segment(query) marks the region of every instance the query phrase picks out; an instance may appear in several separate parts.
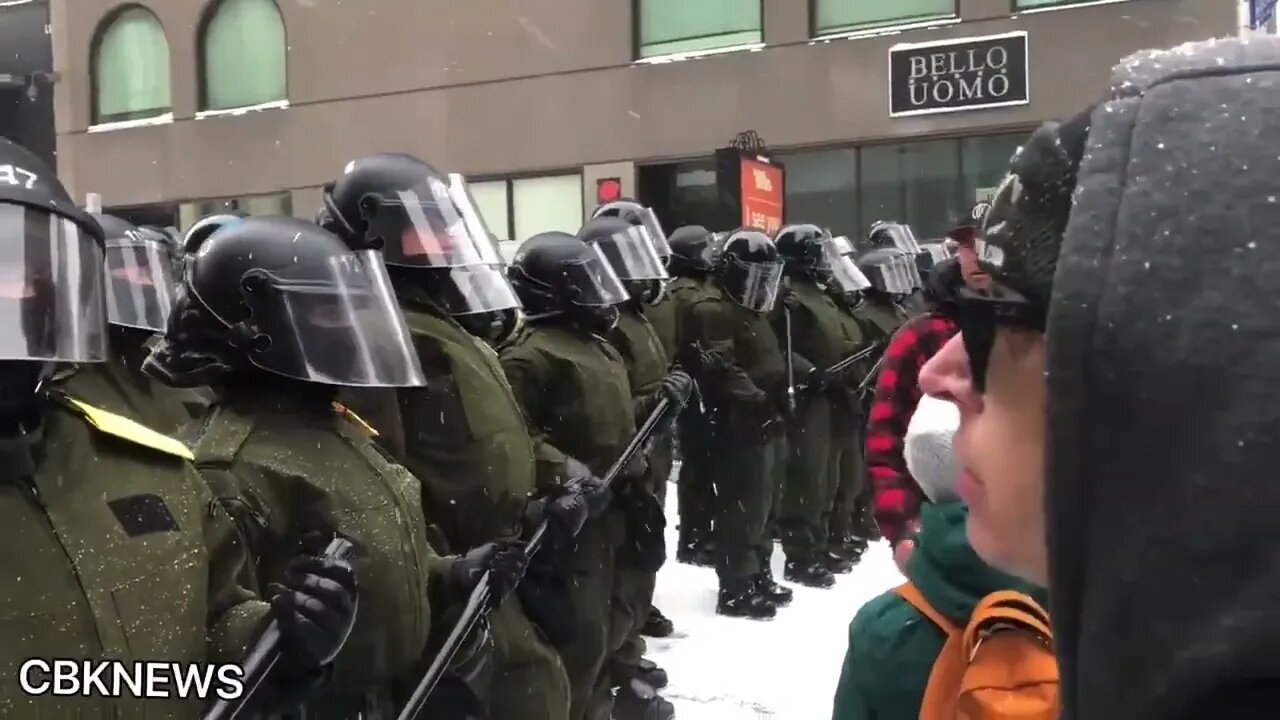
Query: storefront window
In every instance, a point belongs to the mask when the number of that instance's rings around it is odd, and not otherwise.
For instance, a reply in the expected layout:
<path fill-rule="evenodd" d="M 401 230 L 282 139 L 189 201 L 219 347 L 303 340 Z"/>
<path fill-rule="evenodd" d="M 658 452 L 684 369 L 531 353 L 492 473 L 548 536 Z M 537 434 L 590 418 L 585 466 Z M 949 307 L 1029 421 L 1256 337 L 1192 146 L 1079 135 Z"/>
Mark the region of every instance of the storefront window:
<path fill-rule="evenodd" d="M 639 50 L 638 54 L 641 58 L 677 53 L 707 50 L 761 42 L 762 38 L 761 0 L 635 0 L 637 4 Z"/>
<path fill-rule="evenodd" d="M 1088 2 L 1092 2 L 1097 0 L 1015 0 L 1015 9 L 1029 9 L 1056 6 L 1063 6 L 1081 4 Z"/>
<path fill-rule="evenodd" d="M 509 261 L 518 245 L 533 235 L 549 231 L 576 233 L 584 219 L 582 178 L 578 173 L 538 177 L 468 182 L 469 190 L 490 232 L 497 238 L 503 254 Z"/>
<path fill-rule="evenodd" d="M 857 199 L 860 221 L 859 227 L 851 232 L 849 236 L 862 236 L 870 224 L 878 220 L 894 220 L 907 221 L 900 153 L 901 145 L 883 145 L 863 148 L 859 152 L 860 168 L 860 179 Z"/>
<path fill-rule="evenodd" d="M 964 197 L 967 203 L 990 199 L 991 194 L 1007 172 L 1010 158 L 1027 135 L 1021 133 L 972 137 L 962 139 L 963 174 L 964 178 Z"/>
<path fill-rule="evenodd" d="M 292 195 L 288 192 L 261 195 L 210 199 L 179 205 L 179 216 L 180 226 L 184 229 L 189 228 L 202 218 L 219 213 L 241 213 L 249 215 L 292 216 Z"/>
<path fill-rule="evenodd" d="M 967 211 L 972 203 L 964 201 L 961 195 L 960 144 L 956 139 L 905 144 L 901 146 L 901 187 L 904 195 L 905 221 L 909 223 L 920 240 L 942 238 L 962 211 Z"/>
<path fill-rule="evenodd" d="M 576 233 L 584 220 L 582 180 L 580 174 L 569 175 L 517 179 L 512 181 L 513 234 L 512 238 L 521 242 L 538 233 L 552 231 Z"/>
<path fill-rule="evenodd" d="M 815 0 L 814 29 L 818 35 L 830 34 L 884 25 L 951 17 L 955 15 L 955 0 Z"/>
<path fill-rule="evenodd" d="M 506 180 L 480 182 L 468 182 L 468 188 L 486 225 L 491 233 L 495 235 L 499 242 L 506 242 L 511 240 L 508 184 Z"/>
<path fill-rule="evenodd" d="M 785 168 L 785 209 L 788 222 L 814 222 L 829 228 L 837 234 L 857 233 L 861 225 L 858 215 L 857 193 L 858 169 L 858 153 L 856 149 L 842 149 L 806 152 L 784 155 L 778 158 Z"/>

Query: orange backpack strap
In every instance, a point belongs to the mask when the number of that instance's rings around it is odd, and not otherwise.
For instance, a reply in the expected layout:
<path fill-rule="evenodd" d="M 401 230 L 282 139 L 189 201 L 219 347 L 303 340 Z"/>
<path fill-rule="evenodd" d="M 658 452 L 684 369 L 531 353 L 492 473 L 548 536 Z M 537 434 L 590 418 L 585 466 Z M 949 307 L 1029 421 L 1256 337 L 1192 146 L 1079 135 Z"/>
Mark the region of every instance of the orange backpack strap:
<path fill-rule="evenodd" d="M 894 591 L 945 633 L 951 635 L 959 632 L 962 628 L 943 615 L 930 604 L 916 586 L 909 582 L 896 587 Z"/>
<path fill-rule="evenodd" d="M 1052 649 L 1052 631 L 1048 613 L 1030 596 L 1014 591 L 999 591 L 986 596 L 976 607 L 965 631 L 964 644 L 966 657 L 972 657 L 983 640 L 993 632 L 998 632 L 1001 627 L 1019 629 L 1034 636 L 1048 647 Z"/>

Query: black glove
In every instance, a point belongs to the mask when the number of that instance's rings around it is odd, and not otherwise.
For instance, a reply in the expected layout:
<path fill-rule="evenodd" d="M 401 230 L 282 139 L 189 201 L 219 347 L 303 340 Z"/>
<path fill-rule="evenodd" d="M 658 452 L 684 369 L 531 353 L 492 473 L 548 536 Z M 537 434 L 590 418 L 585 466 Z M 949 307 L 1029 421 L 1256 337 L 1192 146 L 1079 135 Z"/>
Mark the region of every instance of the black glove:
<path fill-rule="evenodd" d="M 672 403 L 678 407 L 682 407 L 687 403 L 693 392 L 693 380 L 688 374 L 681 370 L 676 369 L 669 372 L 663 379 L 661 383 L 661 390 Z"/>
<path fill-rule="evenodd" d="M 525 526 L 530 529 L 536 528 L 545 519 L 550 523 L 552 532 L 562 539 L 566 540 L 575 537 L 590 517 L 590 507 L 585 497 L 579 492 L 573 491 L 565 487 L 552 487 L 545 495 L 531 499 L 525 508 Z"/>
<path fill-rule="evenodd" d="M 815 368 L 808 373 L 804 381 L 806 389 L 811 392 L 822 392 L 829 388 L 831 384 L 831 377 L 824 368 Z"/>
<path fill-rule="evenodd" d="M 457 558 L 449 570 L 450 582 L 457 591 L 469 595 L 486 571 L 490 573 L 490 608 L 498 607 L 516 586 L 525 573 L 529 560 L 522 543 L 505 540 L 501 540 L 482 545 Z"/>
<path fill-rule="evenodd" d="M 612 498 L 611 492 L 599 478 L 584 464 L 573 458 L 566 458 L 565 465 L 567 474 L 569 478 L 565 484 L 565 490 L 581 495 L 587 503 L 590 517 L 595 517 L 602 513 L 608 508 Z"/>
<path fill-rule="evenodd" d="M 287 663 L 286 672 L 291 675 L 304 675 L 331 662 L 341 649 L 355 622 L 358 606 L 358 587 L 355 570 L 349 562 L 318 557 L 319 551 L 310 552 L 294 559 L 286 566 L 284 583 L 274 583 L 269 586 L 273 611 L 282 635 L 282 662 Z"/>

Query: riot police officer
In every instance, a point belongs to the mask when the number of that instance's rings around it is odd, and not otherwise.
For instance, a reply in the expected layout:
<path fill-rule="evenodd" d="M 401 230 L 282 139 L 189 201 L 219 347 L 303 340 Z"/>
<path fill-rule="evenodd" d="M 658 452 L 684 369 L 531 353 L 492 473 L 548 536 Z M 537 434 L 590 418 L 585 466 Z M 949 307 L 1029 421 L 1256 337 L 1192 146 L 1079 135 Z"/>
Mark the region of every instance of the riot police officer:
<path fill-rule="evenodd" d="M 686 404 L 677 422 L 681 462 L 677 485 L 679 522 L 679 538 L 676 556 L 678 562 L 711 567 L 716 562 L 712 550 L 712 534 L 714 503 L 710 464 L 712 460 L 703 403 L 699 398 Z M 698 361 L 691 359 L 698 354 L 692 347 L 684 326 L 688 311 L 703 294 L 713 269 L 713 235 L 702 226 L 685 226 L 674 231 L 669 239 L 672 254 L 667 268 L 672 277 L 664 304 L 671 306 L 674 333 L 672 356 L 690 367 L 696 367 Z"/>
<path fill-rule="evenodd" d="M 831 573 L 850 572 L 852 563 L 831 553 L 828 547 L 828 518 L 838 484 L 837 413 L 840 431 L 852 432 L 860 413 L 851 392 L 856 386 L 859 367 L 850 367 L 832 375 L 827 369 L 860 351 L 865 343 L 856 320 L 842 313 L 827 287 L 835 286 L 840 294 L 857 291 L 856 268 L 849 259 L 841 255 L 835 239 L 826 231 L 814 225 L 790 225 L 780 229 L 775 240 L 786 269 L 781 302 L 772 314 L 774 326 L 784 346 L 793 348 L 793 377 L 788 379 L 793 410 L 788 425 L 790 454 L 779 514 L 783 548 L 787 555 L 786 579 L 815 587 L 830 587 L 835 583 Z"/>
<path fill-rule="evenodd" d="M 50 386 L 54 363 L 103 363 L 109 355 L 102 227 L 74 205 L 49 168 L 25 148 L 0 138 L 0 346 L 5 358 L 0 364 L 0 520 L 7 536 L 4 566 L 9 579 L 0 590 L 0 710 L 5 717 L 198 717 L 202 703 L 196 699 L 145 699 L 138 697 L 31 696 L 21 690 L 19 667 L 29 658 L 195 663 L 240 661 L 270 608 L 245 585 L 243 571 L 248 559 L 232 522 L 189 463 L 191 452 L 179 441 Z M 291 571 L 272 601 L 283 632 L 284 652 L 270 680 L 272 694 L 305 694 L 316 687 L 355 619 L 356 579 L 349 563 L 295 555 L 285 563 Z M 51 679 L 37 672 L 24 675 L 34 685 Z"/>
<path fill-rule="evenodd" d="M 327 188 L 319 224 L 351 242 L 377 242 L 425 373 L 425 386 L 374 390 L 389 397 L 391 425 L 379 426 L 380 433 L 395 435 L 400 460 L 423 484 L 422 505 L 427 521 L 440 530 L 451 551 L 465 551 L 496 539 L 519 537 L 526 514 L 554 511 L 554 529 L 571 534 L 586 521 L 586 502 L 572 492 L 530 500 L 541 487 L 558 487 L 564 474 L 563 462 L 537 456 L 538 449 L 490 343 L 501 343 L 512 330 L 519 303 L 506 277 L 503 261 L 460 176 L 444 174 L 415 157 L 389 153 L 362 157 L 348 164 L 343 174 Z M 535 629 L 519 597 L 511 597 L 491 614 L 496 670 L 486 703 L 491 720 L 560 720 L 569 714 L 569 681 L 557 652 Z M 380 402 L 365 391 L 349 400 L 355 410 Z"/>
<path fill-rule="evenodd" d="M 170 241 L 157 231 L 141 229 L 113 215 L 95 214 L 94 218 L 105 233 L 105 263 L 110 356 L 107 362 L 64 368 L 54 381 L 68 393 L 94 405 L 128 417 L 165 432 L 176 432 L 186 423 L 203 412 L 204 400 L 194 392 L 169 388 L 142 372 L 142 362 L 150 353 L 150 344 L 156 335 L 164 332 L 172 306 L 175 287 Z"/>
<path fill-rule="evenodd" d="M 592 218 L 608 217 L 621 219 L 638 228 L 649 238 L 662 265 L 667 266 L 671 260 L 672 252 L 668 237 L 653 210 L 629 199 L 621 199 L 600 205 L 592 214 Z M 668 302 L 664 292 L 657 298 L 642 304 L 642 311 L 661 341 L 669 359 L 675 361 L 675 323 L 674 306 Z"/>
<path fill-rule="evenodd" d="M 167 333 L 147 362 L 148 370 L 173 386 L 211 385 L 219 389 L 217 401 L 198 431 L 194 445 L 197 467 L 238 521 L 255 559 L 258 582 L 271 583 L 285 577 L 284 553 L 316 532 L 339 533 L 353 540 L 362 585 L 361 612 L 346 646 L 337 658 L 330 692 L 307 703 L 307 717 L 385 717 L 393 712 L 396 681 L 416 682 L 410 671 L 423 653 L 431 623 L 429 597 L 465 596 L 485 569 L 493 573 L 496 599 L 511 588 L 524 570 L 523 550 L 505 545 L 484 545 L 459 558 L 438 557 L 427 541 L 418 480 L 377 448 L 359 419 L 333 401 L 340 386 L 422 386 L 423 374 L 378 252 L 352 249 L 340 239 L 311 224 L 291 218 L 251 217 L 217 230 L 193 250 Z"/>
<path fill-rule="evenodd" d="M 635 418 L 653 408 L 636 408 L 624 357 L 604 338 L 618 325 L 619 306 L 629 299 L 628 293 L 599 250 L 566 233 L 546 231 L 527 240 L 514 257 L 509 274 L 529 320 L 500 354 L 510 383 L 526 413 L 547 444 L 582 462 L 578 482 L 599 486 L 595 477 L 615 462 L 636 432 Z M 615 601 L 626 594 L 615 567 L 628 532 L 626 513 L 619 504 L 608 502 L 608 490 L 597 492 L 592 515 L 572 546 L 554 555 L 561 561 L 555 570 L 566 587 L 572 619 L 572 640 L 561 649 L 573 695 L 571 720 L 609 717 L 616 680 L 610 662 L 635 624 L 626 604 Z M 618 684 L 616 713 L 620 716 L 665 718 L 673 716 L 672 706 L 640 678 Z M 650 480 L 644 456 L 638 453 L 613 486 L 623 494 L 645 487 Z M 634 547 L 644 561 L 662 546 Z"/>
<path fill-rule="evenodd" d="M 692 378 L 681 369 L 667 370 L 673 364 L 643 310 L 665 295 L 664 286 L 669 277 L 647 228 L 641 224 L 634 225 L 616 217 L 600 216 L 585 223 L 577 237 L 600 251 L 631 297 L 619 306 L 618 323 L 607 337 L 625 360 L 638 424 L 642 424 L 657 395 L 671 395 L 683 406 L 692 391 Z M 624 587 L 623 601 L 634 624 L 613 664 L 615 681 L 621 682 L 639 674 L 654 687 L 665 686 L 665 675 L 642 657 L 646 646 L 639 632 L 652 621 L 671 623 L 660 613 L 653 617 L 652 599 L 658 569 L 665 558 L 665 544 L 662 537 L 666 491 L 673 464 L 672 422 L 653 438 L 647 450 L 649 473 L 645 484 L 627 486 L 614 497 L 627 515 L 628 539 L 616 566 L 620 584 Z M 643 550 L 645 545 L 654 545 L 661 550 L 651 555 Z"/>
<path fill-rule="evenodd" d="M 773 583 L 768 571 L 774 541 L 767 527 L 775 495 L 774 485 L 780 471 L 784 444 L 782 416 L 785 395 L 786 375 L 783 354 L 766 314 L 774 307 L 783 268 L 773 241 L 761 232 L 742 228 L 728 236 L 718 257 L 715 279 L 689 310 L 687 331 L 691 346 L 716 358 L 716 363 L 700 366 L 698 381 L 709 415 L 712 455 L 717 459 L 713 471 L 716 499 L 715 537 L 719 586 L 717 613 L 763 620 L 775 616 L 777 604 L 789 602 L 789 592 Z"/>

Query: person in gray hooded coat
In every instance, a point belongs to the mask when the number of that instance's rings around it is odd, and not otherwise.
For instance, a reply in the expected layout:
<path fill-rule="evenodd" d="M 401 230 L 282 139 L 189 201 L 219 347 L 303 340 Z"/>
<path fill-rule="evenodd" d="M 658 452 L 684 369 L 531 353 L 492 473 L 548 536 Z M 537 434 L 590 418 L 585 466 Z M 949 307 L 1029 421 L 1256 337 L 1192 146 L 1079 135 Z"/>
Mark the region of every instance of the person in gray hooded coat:
<path fill-rule="evenodd" d="M 955 447 L 963 469 L 958 490 L 971 507 L 968 534 L 974 548 L 987 562 L 1049 584 L 1064 720 L 1165 720 L 1275 717 L 1280 707 L 1280 521 L 1280 484 L 1273 479 L 1280 452 L 1280 323 L 1273 309 L 1280 275 L 1280 38 L 1204 42 L 1130 56 L 1115 69 L 1110 98 L 1091 113 L 1033 134 L 996 194 L 979 251 L 993 288 L 961 303 L 961 333 L 927 364 L 920 379 L 926 393 L 955 401 L 962 416 Z"/>

